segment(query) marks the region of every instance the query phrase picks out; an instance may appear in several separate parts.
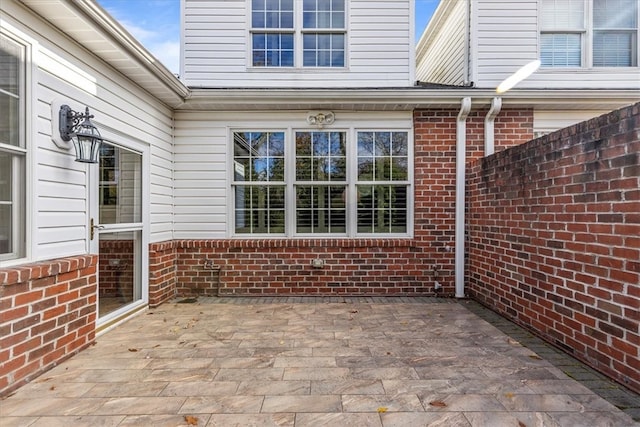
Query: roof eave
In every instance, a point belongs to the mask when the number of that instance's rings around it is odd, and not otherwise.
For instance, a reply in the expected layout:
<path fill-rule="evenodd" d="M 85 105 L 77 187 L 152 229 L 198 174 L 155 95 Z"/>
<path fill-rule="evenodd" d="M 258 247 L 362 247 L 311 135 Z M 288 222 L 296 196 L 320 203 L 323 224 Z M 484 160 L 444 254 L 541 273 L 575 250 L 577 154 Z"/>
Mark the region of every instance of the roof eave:
<path fill-rule="evenodd" d="M 419 108 L 446 108 L 459 107 L 461 100 L 466 97 L 471 97 L 474 108 L 488 108 L 492 99 L 498 95 L 492 90 L 463 87 L 442 89 L 410 87 L 406 88 L 318 89 L 280 88 L 276 89 L 266 88 L 193 88 L 189 96 L 179 110 L 232 110 L 290 110 L 310 108 L 323 108 L 361 110 L 411 110 Z M 640 94 L 637 90 L 523 90 L 511 91 L 501 96 L 504 108 L 539 108 L 559 110 L 594 109 L 613 109 L 636 102 Z"/>
<path fill-rule="evenodd" d="M 77 42 L 84 45 L 84 41 L 76 39 L 68 28 L 63 28 L 62 25 L 74 27 L 74 19 L 80 20 L 89 25 L 95 30 L 97 36 L 102 37 L 115 45 L 125 53 L 128 60 L 127 66 L 133 65 L 143 70 L 144 77 L 133 76 L 123 70 L 123 63 L 112 61 L 109 57 L 98 52 L 93 52 L 94 55 L 104 61 L 143 88 L 156 98 L 169 106 L 174 108 L 182 104 L 184 99 L 189 95 L 189 89 L 139 42 L 119 23 L 112 17 L 96 2 L 88 0 L 72 0 L 64 2 L 64 6 L 75 12 L 75 16 L 68 17 L 63 21 L 56 21 L 55 17 L 47 15 L 51 4 L 62 0 L 49 0 L 46 4 L 40 0 L 22 0 L 22 4 L 27 7 L 71 37 Z"/>

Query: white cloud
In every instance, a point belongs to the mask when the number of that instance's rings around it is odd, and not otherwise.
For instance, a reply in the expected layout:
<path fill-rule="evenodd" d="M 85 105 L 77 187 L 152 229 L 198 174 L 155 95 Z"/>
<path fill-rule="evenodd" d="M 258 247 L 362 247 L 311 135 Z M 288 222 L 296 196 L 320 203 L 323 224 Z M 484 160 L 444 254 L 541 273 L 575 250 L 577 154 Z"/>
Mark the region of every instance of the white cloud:
<path fill-rule="evenodd" d="M 119 20 L 120 24 L 124 26 L 131 35 L 144 44 L 144 42 L 158 38 L 161 35 L 158 32 L 151 30 L 146 29 L 126 20 Z"/>
<path fill-rule="evenodd" d="M 150 8 L 149 13 L 146 20 L 141 20 L 134 22 L 123 15 L 132 13 L 128 9 L 121 10 L 111 7 L 107 7 L 107 11 L 118 20 L 118 21 L 127 31 L 173 73 L 179 73 L 180 49 L 180 33 L 178 21 L 172 22 L 162 21 L 161 16 L 156 8 Z M 121 6 L 132 4 L 130 3 L 116 3 Z"/>
<path fill-rule="evenodd" d="M 172 73 L 179 73 L 180 55 L 180 45 L 179 41 L 162 41 L 162 42 L 145 45 L 160 62 L 162 62 Z"/>

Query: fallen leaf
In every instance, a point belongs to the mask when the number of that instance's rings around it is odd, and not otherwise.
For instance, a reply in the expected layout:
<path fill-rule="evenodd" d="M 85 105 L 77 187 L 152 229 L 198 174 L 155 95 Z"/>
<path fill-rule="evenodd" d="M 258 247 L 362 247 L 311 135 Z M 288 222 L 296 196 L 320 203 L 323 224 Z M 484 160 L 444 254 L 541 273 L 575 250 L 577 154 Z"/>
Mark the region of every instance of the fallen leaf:
<path fill-rule="evenodd" d="M 153 347 L 154 348 L 160 347 L 160 344 L 158 344 Z"/>
<path fill-rule="evenodd" d="M 386 352 L 387 355 L 391 355 L 391 352 Z"/>
<path fill-rule="evenodd" d="M 377 410 L 378 413 L 386 413 L 388 409 L 387 407 L 379 407 Z"/>
<path fill-rule="evenodd" d="M 188 415 L 184 417 L 184 418 L 188 425 L 198 425 L 198 418 L 196 417 L 190 416 Z"/>
<path fill-rule="evenodd" d="M 537 360 L 542 360 L 542 357 L 541 357 L 536 354 L 531 354 L 533 355 L 529 355 L 529 358 Z"/>
<path fill-rule="evenodd" d="M 135 348 L 129 348 L 128 351 L 131 352 L 136 352 L 139 350 Z"/>
<path fill-rule="evenodd" d="M 439 407 L 447 407 L 447 405 L 445 402 L 438 400 L 437 400 L 429 403 L 430 406 Z"/>
<path fill-rule="evenodd" d="M 527 427 L 526 424 L 522 423 L 524 422 L 518 421 L 518 427 Z"/>
<path fill-rule="evenodd" d="M 510 392 L 506 392 L 508 393 L 505 393 L 505 397 L 510 399 L 514 397 L 514 394 Z"/>
<path fill-rule="evenodd" d="M 56 387 L 53 385 L 49 388 L 50 391 L 54 391 Z"/>

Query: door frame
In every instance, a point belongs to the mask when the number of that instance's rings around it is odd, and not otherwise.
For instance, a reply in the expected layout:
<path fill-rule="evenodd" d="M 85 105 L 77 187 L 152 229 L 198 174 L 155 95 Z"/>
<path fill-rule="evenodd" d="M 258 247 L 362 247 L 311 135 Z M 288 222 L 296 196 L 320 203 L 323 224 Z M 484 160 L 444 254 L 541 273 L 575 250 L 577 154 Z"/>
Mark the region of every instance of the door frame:
<path fill-rule="evenodd" d="M 96 323 L 98 332 L 103 333 L 140 311 L 148 307 L 149 299 L 149 252 L 150 230 L 150 144 L 122 133 L 101 123 L 96 123 L 105 142 L 118 147 L 141 155 L 141 193 L 142 197 L 141 204 L 141 223 L 113 224 L 103 226 L 99 224 L 99 165 L 90 165 L 88 176 L 88 211 L 87 226 L 89 230 L 87 238 L 88 242 L 88 253 L 99 255 L 99 238 L 101 232 L 108 233 L 123 231 L 141 231 L 140 261 L 139 265 L 140 299 L 133 302 L 110 313 L 102 318 L 98 318 L 96 308 Z M 91 239 L 91 221 L 92 217 L 94 221 L 94 239 Z M 96 305 L 99 297 L 97 288 L 96 293 Z M 99 275 L 98 268 L 95 275 Z"/>

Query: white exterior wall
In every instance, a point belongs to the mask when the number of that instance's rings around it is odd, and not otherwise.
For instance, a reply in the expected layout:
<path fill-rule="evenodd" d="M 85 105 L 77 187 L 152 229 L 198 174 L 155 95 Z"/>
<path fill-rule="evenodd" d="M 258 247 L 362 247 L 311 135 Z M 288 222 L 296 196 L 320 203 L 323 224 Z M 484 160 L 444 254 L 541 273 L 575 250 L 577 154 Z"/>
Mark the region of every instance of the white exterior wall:
<path fill-rule="evenodd" d="M 307 111 L 255 112 L 176 112 L 175 161 L 175 229 L 174 238 L 179 239 L 204 239 L 227 238 L 232 236 L 230 216 L 234 213 L 231 195 L 232 163 L 233 147 L 231 136 L 233 131 L 287 130 L 317 130 L 306 123 Z M 411 111 L 392 112 L 358 112 L 334 111 L 336 118 L 334 125 L 326 126 L 323 130 L 383 129 L 406 130 L 411 133 L 413 120 Z"/>
<path fill-rule="evenodd" d="M 183 33 L 181 46 L 182 64 L 181 76 L 184 83 L 191 87 L 396 87 L 412 86 L 414 78 L 413 31 L 414 25 L 413 0 L 347 0 L 347 37 L 346 68 L 327 68 L 317 69 L 306 67 L 284 69 L 259 67 L 251 67 L 250 38 L 250 0 L 212 0 L 206 1 L 182 0 L 183 13 L 182 18 Z M 296 0 L 296 8 L 301 8 L 302 0 Z M 296 48 L 300 47 L 301 40 L 296 40 Z"/>
<path fill-rule="evenodd" d="M 502 81 L 522 66 L 539 58 L 539 39 L 538 2 L 534 0 L 513 1 L 509 0 L 476 0 L 474 4 L 475 31 L 472 35 L 473 44 L 471 49 L 472 79 L 479 88 L 495 88 Z M 517 88 L 564 89 L 611 89 L 640 88 L 640 67 L 631 68 L 575 68 L 567 69 L 541 68 L 529 78 L 519 84 Z"/>
<path fill-rule="evenodd" d="M 605 110 L 566 110 L 562 111 L 554 110 L 534 110 L 533 125 L 534 133 L 547 133 L 573 125 L 582 122 L 609 112 Z"/>
<path fill-rule="evenodd" d="M 457 0 L 449 2 L 446 6 L 451 8 L 441 21 L 436 22 L 434 27 L 429 29 L 429 33 L 423 36 L 417 46 L 416 69 L 416 77 L 418 81 L 425 82 L 452 85 L 462 85 L 467 83 L 468 71 L 468 57 L 467 53 L 468 35 L 467 27 L 468 17 L 468 6 L 467 1 Z"/>
<path fill-rule="evenodd" d="M 11 2 L 2 5 L 2 29 L 27 44 L 26 142 L 27 146 L 27 234 L 28 262 L 88 253 L 90 197 L 97 197 L 97 191 L 88 187 L 95 182 L 89 180 L 90 172 L 96 175 L 97 166 L 75 162 L 74 149 L 66 150 L 55 145 L 51 136 L 58 131 L 52 129 L 52 104 L 59 103 L 67 104 L 77 111 L 89 107 L 102 136 L 124 146 L 144 147 L 150 158 L 151 177 L 144 177 L 151 186 L 148 211 L 151 224 L 151 241 L 172 239 L 172 111 L 71 40 L 25 9 Z"/>
<path fill-rule="evenodd" d="M 503 80 L 523 65 L 538 58 L 538 46 L 537 1 L 533 0 L 520 1 L 488 0 L 477 0 L 474 5 L 474 14 L 472 19 L 476 20 L 476 33 L 471 35 L 474 40 L 471 51 L 472 73 L 472 79 L 477 87 L 486 88 L 495 88 Z M 518 86 L 523 88 L 523 83 Z"/>

